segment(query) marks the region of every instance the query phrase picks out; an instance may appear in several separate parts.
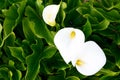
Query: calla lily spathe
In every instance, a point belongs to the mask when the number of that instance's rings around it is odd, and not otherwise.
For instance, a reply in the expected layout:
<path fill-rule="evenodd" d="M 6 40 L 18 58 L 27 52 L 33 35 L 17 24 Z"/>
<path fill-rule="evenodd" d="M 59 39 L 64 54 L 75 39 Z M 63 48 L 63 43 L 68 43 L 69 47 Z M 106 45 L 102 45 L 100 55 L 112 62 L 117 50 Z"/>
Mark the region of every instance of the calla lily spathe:
<path fill-rule="evenodd" d="M 76 58 L 75 56 L 72 62 L 73 66 L 76 66 L 76 69 L 82 74 L 87 76 L 94 75 L 96 73 L 105 65 L 106 61 L 106 57 L 103 51 L 98 45 L 96 45 L 98 44 L 93 41 L 89 41 L 85 42 L 82 46 L 80 50 L 79 48 L 80 48 L 78 44 L 78 48 L 76 48 L 75 52 L 74 50 L 74 55 L 76 55 Z"/>
<path fill-rule="evenodd" d="M 69 28 L 71 27 L 67 28 L 64 28 L 58 31 L 55 36 L 54 38 L 54 42 L 60 53 L 64 60 L 67 64 L 70 62 L 72 62 L 72 65 L 75 66 L 78 71 L 79 72 L 84 75 L 88 76 L 93 75 L 96 73 L 105 65 L 106 61 L 106 57 L 103 51 L 99 46 L 98 44 L 93 41 L 89 41 L 85 42 L 85 38 L 84 34 L 81 30 L 73 28 Z"/>
<path fill-rule="evenodd" d="M 85 39 L 83 32 L 80 30 L 72 28 L 64 28 L 60 30 L 59 30 L 55 36 L 54 38 L 54 42 L 56 46 L 61 54 L 61 55 L 66 63 L 68 64 L 71 60 L 72 56 L 73 56 L 75 55 L 71 53 L 73 52 L 75 47 L 72 45 L 77 45 L 79 42 L 79 45 L 84 43 L 84 39 Z"/>
<path fill-rule="evenodd" d="M 55 20 L 60 7 L 60 5 L 52 4 L 53 5 L 49 5 L 44 8 L 43 13 L 42 12 L 43 19 L 45 22 L 47 24 L 51 26 L 55 26 L 56 25 L 56 21 Z"/>

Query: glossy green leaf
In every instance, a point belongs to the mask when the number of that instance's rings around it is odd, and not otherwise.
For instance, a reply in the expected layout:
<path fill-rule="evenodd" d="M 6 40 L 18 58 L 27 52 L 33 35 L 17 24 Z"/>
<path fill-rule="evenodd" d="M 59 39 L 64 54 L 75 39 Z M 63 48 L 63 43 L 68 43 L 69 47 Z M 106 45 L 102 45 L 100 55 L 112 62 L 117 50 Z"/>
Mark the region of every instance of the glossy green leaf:
<path fill-rule="evenodd" d="M 35 36 L 31 28 L 32 27 L 34 26 L 32 22 L 27 19 L 29 18 L 24 18 L 22 22 L 23 24 L 23 31 L 26 38 L 27 39 L 31 42 L 33 42 L 35 40 Z"/>
<path fill-rule="evenodd" d="M 42 44 L 40 40 L 38 40 L 35 45 L 34 43 L 31 47 L 33 51 L 34 52 L 30 55 L 26 57 L 27 68 L 26 77 L 25 75 L 25 80 L 31 80 L 29 79 L 34 80 L 35 80 L 35 79 L 39 72 L 40 66 L 40 62 L 41 58 L 40 60 L 40 54 L 42 51 Z"/>
<path fill-rule="evenodd" d="M 36 76 L 38 77 L 34 80 L 42 80 L 40 76 Z"/>
<path fill-rule="evenodd" d="M 14 62 L 15 61 L 9 60 L 9 67 L 8 67 L 10 71 L 11 69 L 12 80 L 21 80 L 22 75 L 21 71 L 17 70 L 14 65 L 15 65 Z"/>
<path fill-rule="evenodd" d="M 117 34 L 115 40 L 116 44 L 119 45 L 120 45 L 120 34 Z"/>
<path fill-rule="evenodd" d="M 10 59 L 14 59 L 12 55 L 11 54 L 10 50 L 9 50 L 8 46 L 13 46 L 15 41 L 16 35 L 15 37 L 15 33 L 12 32 L 12 33 L 7 36 L 7 37 L 3 39 L 1 46 L 5 45 L 4 46 L 4 50 L 6 54 Z"/>
<path fill-rule="evenodd" d="M 113 53 L 114 56 L 116 61 L 116 64 L 120 70 L 120 57 L 119 59 L 120 54 L 118 53 L 120 53 L 119 49 L 120 48 L 115 45 L 112 45 L 110 48 L 112 53 Z"/>
<path fill-rule="evenodd" d="M 84 16 L 86 14 L 90 14 L 91 9 L 90 8 L 89 3 L 88 5 L 84 5 L 77 8 L 76 10 L 81 14 Z"/>
<path fill-rule="evenodd" d="M 24 8 L 26 3 L 24 1 L 22 2 L 21 2 L 17 4 L 13 4 L 6 13 L 6 17 L 4 21 L 3 28 L 4 26 L 4 35 L 6 36 L 12 32 L 15 27 L 16 27 L 19 22 L 21 17 L 22 17 L 22 12 L 23 14 Z M 13 14 L 14 14 L 14 15 L 13 16 Z"/>
<path fill-rule="evenodd" d="M 120 5 L 120 2 L 118 0 L 117 4 L 116 4 L 112 7 L 119 9 Z"/>
<path fill-rule="evenodd" d="M 68 74 L 68 78 L 70 76 L 75 76 L 81 79 L 81 80 L 85 78 L 86 78 L 88 77 L 81 74 L 77 71 L 75 67 L 71 67 L 66 73 L 67 76 Z"/>
<path fill-rule="evenodd" d="M 115 72 L 111 70 L 106 69 L 102 69 L 99 73 L 101 73 L 105 75 L 106 76 L 114 76 L 112 77 L 117 76 L 119 75 L 119 72 Z M 104 76 L 103 75 L 103 77 L 104 77 Z M 106 77 L 105 76 L 105 78 L 106 78 Z"/>
<path fill-rule="evenodd" d="M 109 8 L 113 6 L 113 0 L 101 0 L 102 4 L 106 7 Z"/>
<path fill-rule="evenodd" d="M 40 55 L 42 56 L 39 56 L 43 59 L 46 58 L 50 58 L 56 53 L 57 49 L 55 47 L 51 46 L 50 46 L 46 48 L 45 48 L 41 54 Z"/>
<path fill-rule="evenodd" d="M 14 63 L 16 64 L 13 66 L 17 67 L 15 68 L 21 71 L 26 71 L 26 64 L 18 61 Z"/>
<path fill-rule="evenodd" d="M 7 35 L 12 32 L 12 31 L 15 26 L 15 21 L 17 17 L 17 14 L 13 15 L 15 16 L 10 16 L 13 14 L 18 12 L 16 10 L 18 9 L 14 6 L 15 5 L 11 6 L 9 10 L 7 11 L 6 16 L 3 27 L 4 27 L 4 31 L 5 35 Z M 10 14 L 7 14 L 8 13 Z"/>
<path fill-rule="evenodd" d="M 115 32 L 114 32 L 108 28 L 108 29 L 101 31 L 98 33 L 101 34 L 103 36 L 108 37 L 106 38 L 114 39 L 115 37 Z"/>
<path fill-rule="evenodd" d="M 103 30 L 107 29 L 110 23 L 107 19 L 105 19 L 98 24 L 93 24 L 93 29 L 99 30 Z"/>
<path fill-rule="evenodd" d="M 65 71 L 58 71 L 54 76 L 50 76 L 49 75 L 48 80 L 65 80 L 64 75 L 65 75 Z"/>
<path fill-rule="evenodd" d="M 22 47 L 9 47 L 10 51 L 12 56 L 16 58 L 20 61 L 24 63 L 25 63 L 24 51 L 23 51 Z"/>
<path fill-rule="evenodd" d="M 32 29 L 34 33 L 37 37 L 42 38 L 43 38 L 49 43 L 47 44 L 53 45 L 53 36 L 49 30 L 46 25 L 43 21 L 41 17 L 37 15 L 35 11 L 29 6 L 27 6 L 26 11 L 26 15 L 29 19 L 33 26 L 29 26 L 31 27 L 31 31 Z"/>
<path fill-rule="evenodd" d="M 67 0 L 67 10 L 72 10 L 79 6 L 80 4 L 80 0 L 73 1 L 71 0 Z"/>
<path fill-rule="evenodd" d="M 22 43 L 22 47 L 24 51 L 24 55 L 25 57 L 31 54 L 32 52 L 31 46 L 29 45 L 31 45 L 30 41 L 26 40 L 23 40 Z"/>
<path fill-rule="evenodd" d="M 100 80 L 119 80 L 120 78 L 119 74 L 118 76 L 116 76 L 112 77 L 114 76 L 109 76 L 107 75 L 102 77 L 101 76 Z"/>
<path fill-rule="evenodd" d="M 112 22 L 116 22 L 114 21 L 119 22 L 120 20 L 120 15 L 118 11 L 117 10 L 105 11 L 104 10 L 99 8 L 100 9 L 96 9 L 101 13 L 102 13 L 105 18 Z"/>
<path fill-rule="evenodd" d="M 64 20 L 66 16 L 66 15 L 65 11 L 64 11 L 66 7 L 65 8 L 66 3 L 65 2 L 61 2 L 60 5 L 59 13 L 57 15 L 57 23 L 60 23 L 63 28 L 64 26 Z"/>
<path fill-rule="evenodd" d="M 12 75 L 12 80 L 21 80 L 22 75 L 21 71 L 14 69 L 12 71 L 13 77 Z"/>
<path fill-rule="evenodd" d="M 40 61 L 38 57 L 38 55 L 33 55 L 35 54 L 29 56 L 26 58 L 27 62 L 26 60 L 27 64 L 27 70 L 25 80 L 31 80 L 29 79 L 35 80 L 36 77 L 39 71 L 40 67 L 39 62 L 40 64 Z"/>
<path fill-rule="evenodd" d="M 7 36 L 5 36 L 7 37 L 3 39 L 3 43 L 4 41 L 6 46 L 10 46 L 14 45 L 14 42 L 16 37 L 14 32 L 11 33 Z"/>
<path fill-rule="evenodd" d="M 43 0 L 36 0 L 36 8 L 39 15 L 42 16 L 42 12 L 44 8 L 43 4 L 42 6 Z"/>
<path fill-rule="evenodd" d="M 90 23 L 88 18 L 86 22 L 84 26 L 83 24 L 83 31 L 85 35 L 86 38 L 91 35 L 92 31 L 91 24 Z"/>
<path fill-rule="evenodd" d="M 25 1 L 21 2 L 17 4 L 13 4 L 8 10 L 8 11 L 5 12 L 5 16 L 6 16 L 3 24 L 4 30 L 4 34 L 2 42 L 0 46 L 1 47 L 2 47 L 6 39 L 12 34 L 13 36 L 13 31 L 12 33 L 13 30 L 17 25 L 21 19 L 23 11 L 24 11 L 24 8 L 26 3 L 24 2 Z M 13 16 L 13 14 L 14 14 L 14 15 Z"/>
<path fill-rule="evenodd" d="M 55 53 L 57 54 L 51 59 L 50 59 L 48 63 L 50 63 L 50 66 L 53 66 L 53 68 L 61 70 L 64 70 L 71 67 L 70 65 L 65 63 L 63 59 L 62 61 L 61 55 L 60 57 L 59 53 Z"/>
<path fill-rule="evenodd" d="M 107 76 L 109 75 L 105 76 L 104 76 L 99 79 L 102 80 L 113 80 L 111 78 L 113 77 L 111 76 Z"/>
<path fill-rule="evenodd" d="M 0 79 L 5 80 L 12 80 L 11 76 L 12 76 L 10 73 L 9 69 L 6 67 L 1 67 L 0 70 Z"/>

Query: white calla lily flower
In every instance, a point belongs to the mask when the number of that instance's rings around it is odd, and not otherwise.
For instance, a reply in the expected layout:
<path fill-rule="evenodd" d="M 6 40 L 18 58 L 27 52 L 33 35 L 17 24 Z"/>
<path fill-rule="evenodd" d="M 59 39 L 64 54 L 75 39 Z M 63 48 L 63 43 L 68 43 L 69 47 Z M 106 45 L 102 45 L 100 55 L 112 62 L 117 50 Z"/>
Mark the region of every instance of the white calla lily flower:
<path fill-rule="evenodd" d="M 67 64 L 70 62 L 72 62 L 72 65 L 75 66 L 78 71 L 79 72 L 84 75 L 87 76 L 94 75 L 96 73 L 105 65 L 106 61 L 106 57 L 103 51 L 99 46 L 98 44 L 93 41 L 91 41 L 83 42 L 85 41 L 85 37 L 83 32 L 81 30 L 73 28 L 64 28 L 60 30 L 56 33 L 56 34 L 54 38 L 54 42 L 60 53 L 64 60 Z"/>
<path fill-rule="evenodd" d="M 56 33 L 56 34 L 54 38 L 54 42 L 60 53 L 64 60 L 67 64 L 72 60 L 73 56 L 75 56 L 73 53 L 74 49 L 79 46 L 75 46 L 78 45 L 79 45 L 83 44 L 85 39 L 84 34 L 81 30 L 73 28 L 64 28 L 60 30 Z"/>
<path fill-rule="evenodd" d="M 52 4 L 54 5 L 49 5 L 45 7 L 42 14 L 43 18 L 43 19 L 45 22 L 47 24 L 51 26 L 55 26 L 56 25 L 56 21 L 55 20 L 60 7 L 60 5 L 58 5 Z"/>
<path fill-rule="evenodd" d="M 92 41 L 87 41 L 89 42 L 85 42 L 81 48 L 83 49 L 79 49 L 80 47 L 79 46 L 81 45 L 75 45 L 78 46 L 78 47 L 79 48 L 74 51 L 76 56 L 72 62 L 73 66 L 76 66 L 77 70 L 82 74 L 87 76 L 94 75 L 96 73 L 105 65 L 106 61 L 106 57 L 103 51 L 96 43 Z"/>

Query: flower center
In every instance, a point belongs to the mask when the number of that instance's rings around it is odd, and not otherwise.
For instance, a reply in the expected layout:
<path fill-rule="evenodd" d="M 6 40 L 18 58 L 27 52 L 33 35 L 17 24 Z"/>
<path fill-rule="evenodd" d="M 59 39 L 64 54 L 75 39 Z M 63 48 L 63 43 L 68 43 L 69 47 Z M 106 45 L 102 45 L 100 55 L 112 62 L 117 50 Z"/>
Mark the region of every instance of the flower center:
<path fill-rule="evenodd" d="M 80 66 L 81 65 L 84 63 L 82 61 L 78 59 L 76 62 L 76 65 Z"/>
<path fill-rule="evenodd" d="M 74 38 L 76 34 L 75 31 L 72 31 L 70 34 L 70 38 L 73 39 Z"/>

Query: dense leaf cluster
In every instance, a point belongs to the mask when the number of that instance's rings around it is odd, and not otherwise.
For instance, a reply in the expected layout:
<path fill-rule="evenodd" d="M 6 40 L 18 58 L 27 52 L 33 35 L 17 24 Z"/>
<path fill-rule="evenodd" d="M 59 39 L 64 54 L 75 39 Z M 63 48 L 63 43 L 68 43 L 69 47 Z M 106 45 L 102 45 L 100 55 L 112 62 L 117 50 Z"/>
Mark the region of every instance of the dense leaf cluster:
<path fill-rule="evenodd" d="M 118 0 L 0 0 L 0 80 L 81 80 L 120 80 L 120 1 Z M 56 48 L 53 42 L 54 36 L 57 31 L 65 27 L 72 27 L 80 29 L 85 33 L 86 40 L 93 40 L 99 44 L 104 51 L 107 57 L 107 63 L 102 70 L 99 71 L 96 75 L 87 77 L 82 75 L 76 71 L 76 69 L 70 64 L 68 65 L 64 62 Z M 59 4 L 61 5 L 56 20 L 57 24 L 55 27 L 51 27 L 46 24 L 43 20 L 42 16 L 42 12 L 45 6 L 49 5 L 50 4 Z M 80 46 L 75 46 L 78 47 Z"/>

